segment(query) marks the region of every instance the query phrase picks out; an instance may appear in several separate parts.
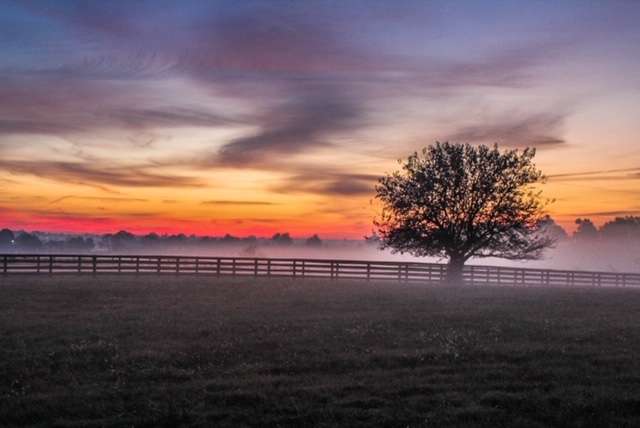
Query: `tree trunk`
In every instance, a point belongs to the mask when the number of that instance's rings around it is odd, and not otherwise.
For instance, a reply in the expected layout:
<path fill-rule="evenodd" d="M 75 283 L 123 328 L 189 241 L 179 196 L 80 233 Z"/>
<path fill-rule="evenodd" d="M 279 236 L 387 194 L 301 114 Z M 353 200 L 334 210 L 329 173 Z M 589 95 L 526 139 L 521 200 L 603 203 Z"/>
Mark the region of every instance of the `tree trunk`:
<path fill-rule="evenodd" d="M 461 257 L 457 257 L 451 256 L 449 260 L 447 267 L 446 278 L 446 284 L 451 287 L 464 286 L 463 270 L 465 259 Z"/>

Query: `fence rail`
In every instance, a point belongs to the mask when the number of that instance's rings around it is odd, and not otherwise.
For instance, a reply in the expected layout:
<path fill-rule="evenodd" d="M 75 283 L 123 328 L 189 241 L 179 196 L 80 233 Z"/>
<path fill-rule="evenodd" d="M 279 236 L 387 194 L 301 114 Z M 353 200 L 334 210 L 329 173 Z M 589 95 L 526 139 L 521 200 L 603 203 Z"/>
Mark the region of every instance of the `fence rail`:
<path fill-rule="evenodd" d="M 0 273 L 5 274 L 32 273 L 72 273 L 101 274 L 108 273 L 203 274 L 221 276 L 288 277 L 343 279 L 389 280 L 435 284 L 444 282 L 447 267 L 443 264 L 407 262 L 272 258 L 169 256 L 143 255 L 61 255 L 5 254 L 0 256 Z M 587 286 L 640 287 L 640 273 L 630 273 L 579 271 L 484 266 L 465 266 L 463 274 L 466 283 L 476 285 L 573 286 Z"/>

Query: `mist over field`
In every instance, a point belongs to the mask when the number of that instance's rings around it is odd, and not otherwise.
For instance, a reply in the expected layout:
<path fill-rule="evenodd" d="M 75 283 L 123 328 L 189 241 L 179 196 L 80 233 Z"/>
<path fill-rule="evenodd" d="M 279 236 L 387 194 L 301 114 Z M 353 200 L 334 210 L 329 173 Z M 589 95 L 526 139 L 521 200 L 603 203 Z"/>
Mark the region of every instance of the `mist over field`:
<path fill-rule="evenodd" d="M 21 236 L 27 241 L 21 246 L 0 245 L 0 252 L 11 253 L 78 254 L 122 254 L 231 257 L 288 258 L 329 259 L 445 263 L 447 258 L 427 257 L 415 257 L 409 254 L 402 254 L 379 248 L 379 242 L 374 239 L 350 240 L 324 240 L 316 235 L 309 238 L 290 237 L 287 233 L 277 234 L 270 238 L 240 238 L 229 236 L 215 238 L 178 235 L 160 236 L 153 234 L 141 236 L 123 232 L 105 235 L 80 235 L 52 234 L 39 232 L 29 233 L 16 232 L 14 242 L 19 241 Z M 546 249 L 541 260 L 508 260 L 496 258 L 471 258 L 467 264 L 575 270 L 592 270 L 610 272 L 640 272 L 640 240 L 632 233 L 616 237 L 590 236 L 581 236 L 581 232 L 576 232 L 573 237 L 562 235 L 553 247 Z"/>
<path fill-rule="evenodd" d="M 640 272 L 640 243 L 629 243 L 625 242 L 587 243 L 567 241 L 559 243 L 553 248 L 548 249 L 541 260 L 513 261 L 495 258 L 472 258 L 468 264 L 575 270 L 594 270 L 612 272 Z M 199 256 L 213 256 L 264 257 L 335 259 L 445 263 L 447 259 L 434 257 L 415 257 L 408 254 L 395 254 L 389 250 L 382 250 L 373 245 L 357 241 L 334 241 L 325 243 L 320 247 L 310 247 L 301 242 L 295 243 L 289 246 L 259 245 L 227 245 L 213 246 L 199 250 L 177 247 L 162 249 L 161 254 Z M 155 254 L 160 252 L 142 248 L 135 252 Z"/>

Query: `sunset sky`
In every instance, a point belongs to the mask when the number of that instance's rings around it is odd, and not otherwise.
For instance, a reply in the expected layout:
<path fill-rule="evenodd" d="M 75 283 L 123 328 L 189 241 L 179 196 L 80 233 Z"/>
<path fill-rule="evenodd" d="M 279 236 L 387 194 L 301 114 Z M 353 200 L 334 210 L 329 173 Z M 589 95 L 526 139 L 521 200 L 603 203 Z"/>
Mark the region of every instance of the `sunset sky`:
<path fill-rule="evenodd" d="M 616 215 L 640 215 L 640 1 L 548 1 L 264 1 L 2 1 L 0 14 L 0 228 L 101 233 L 114 231 L 254 235 L 264 236 L 287 231 L 296 237 L 319 233 L 322 237 L 359 238 L 371 232 L 376 207 L 371 202 L 376 178 L 397 168 L 397 160 L 437 140 L 476 143 L 497 143 L 503 147 L 537 147 L 537 163 L 549 178 L 544 193 L 555 200 L 549 214 L 570 230 L 575 217 L 590 217 L 598 224 Z"/>

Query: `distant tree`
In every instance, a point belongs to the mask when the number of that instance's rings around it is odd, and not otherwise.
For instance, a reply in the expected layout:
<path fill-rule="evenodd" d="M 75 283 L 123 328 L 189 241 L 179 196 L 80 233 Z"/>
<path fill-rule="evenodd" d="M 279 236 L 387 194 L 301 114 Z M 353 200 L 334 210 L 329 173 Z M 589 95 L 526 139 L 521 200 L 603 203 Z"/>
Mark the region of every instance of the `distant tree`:
<path fill-rule="evenodd" d="M 108 242 L 111 250 L 119 250 L 130 249 L 134 247 L 136 242 L 136 237 L 131 233 L 127 231 L 122 230 L 112 235 L 111 234 L 103 236 Z"/>
<path fill-rule="evenodd" d="M 198 245 L 202 247 L 207 247 L 212 245 L 216 243 L 216 239 L 210 236 L 204 236 L 197 239 L 197 245 Z"/>
<path fill-rule="evenodd" d="M 23 232 L 18 235 L 15 240 L 15 244 L 17 249 L 21 251 L 37 251 L 41 249 L 43 245 L 41 240 L 34 234 Z"/>
<path fill-rule="evenodd" d="M 322 246 L 322 241 L 318 235 L 316 234 L 314 234 L 306 240 L 306 245 L 312 247 L 318 247 Z"/>
<path fill-rule="evenodd" d="M 93 250 L 94 246 L 94 242 L 91 238 L 75 237 L 70 237 L 65 241 L 64 246 L 66 250 L 73 251 L 78 251 L 85 252 Z"/>
<path fill-rule="evenodd" d="M 606 222 L 600 229 L 600 235 L 605 239 L 628 240 L 640 240 L 640 217 L 632 216 L 626 216 L 624 217 L 617 217 L 613 220 Z"/>
<path fill-rule="evenodd" d="M 4 229 L 0 230 L 0 249 L 13 249 L 15 245 L 15 237 L 12 231 L 8 229 Z"/>
<path fill-rule="evenodd" d="M 152 249 L 158 247 L 161 242 L 159 235 L 156 233 L 152 232 L 140 237 L 140 242 L 143 249 Z"/>
<path fill-rule="evenodd" d="M 557 224 L 553 218 L 548 215 L 543 217 L 540 223 L 540 228 L 541 232 L 552 238 L 555 241 L 560 241 L 564 240 L 568 238 L 568 234 L 561 226 Z"/>
<path fill-rule="evenodd" d="M 421 154 L 415 153 L 401 163 L 402 169 L 380 179 L 376 189 L 376 196 L 382 203 L 382 214 L 374 221 L 383 248 L 389 248 L 396 252 L 409 253 L 415 256 L 435 256 L 448 258 L 447 280 L 449 284 L 463 284 L 462 271 L 465 262 L 472 257 L 496 257 L 510 259 L 535 259 L 540 257 L 544 248 L 553 244 L 554 240 L 540 231 L 545 218 L 543 210 L 545 203 L 533 186 L 544 178 L 533 162 L 535 149 L 500 151 L 496 146 L 437 143 L 422 150 Z"/>
<path fill-rule="evenodd" d="M 165 240 L 168 245 L 179 247 L 183 247 L 188 241 L 188 239 L 186 235 L 182 233 L 180 233 L 181 234 L 167 236 L 166 240 Z"/>
<path fill-rule="evenodd" d="M 281 245 L 290 245 L 293 243 L 293 239 L 290 237 L 289 233 L 285 232 L 286 233 L 277 233 L 272 236 L 272 241 L 274 244 Z"/>
<path fill-rule="evenodd" d="M 574 231 L 573 238 L 577 240 L 592 240 L 598 238 L 598 231 L 596 227 L 590 219 L 586 218 L 579 218 L 574 221 L 577 226 L 576 230 Z"/>
<path fill-rule="evenodd" d="M 227 233 L 221 240 L 221 242 L 226 243 L 234 243 L 239 241 L 239 238 L 238 238 Z"/>

